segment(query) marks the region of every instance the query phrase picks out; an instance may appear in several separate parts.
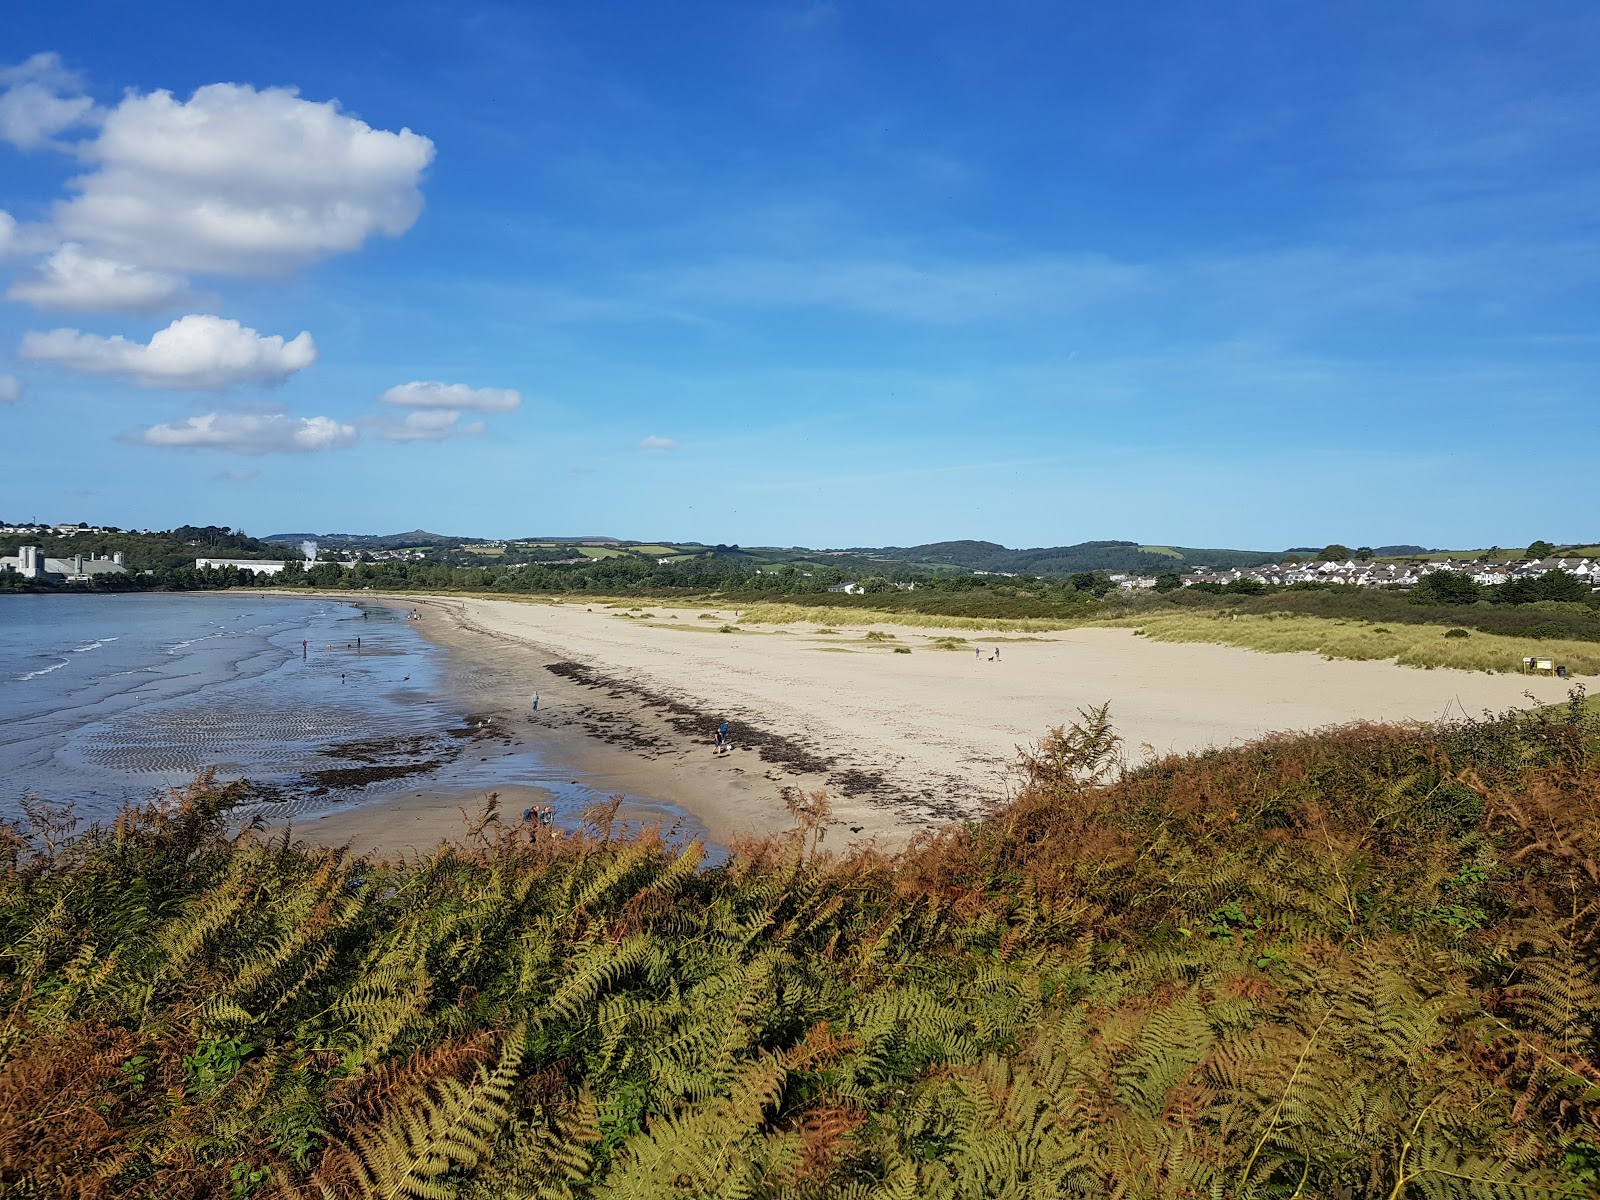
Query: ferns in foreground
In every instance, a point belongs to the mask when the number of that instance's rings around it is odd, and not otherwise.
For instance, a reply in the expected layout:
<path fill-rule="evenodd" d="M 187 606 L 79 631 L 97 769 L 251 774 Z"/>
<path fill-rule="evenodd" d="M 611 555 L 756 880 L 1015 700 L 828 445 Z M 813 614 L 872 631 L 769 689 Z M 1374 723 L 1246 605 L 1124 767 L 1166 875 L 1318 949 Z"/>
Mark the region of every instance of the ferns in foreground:
<path fill-rule="evenodd" d="M 799 826 L 790 838 L 748 845 L 715 869 L 650 832 L 615 839 L 604 811 L 584 836 L 530 846 L 487 816 L 469 843 L 396 864 L 225 830 L 229 792 L 204 779 L 178 798 L 82 834 L 37 805 L 0 843 L 0 1194 L 57 1197 L 774 1197 L 1575 1197 L 1600 1193 L 1600 729 L 1579 708 L 1422 730 L 1361 725 L 1158 762 L 1126 773 L 1104 709 L 1023 754 L 1024 792 L 991 819 L 927 838 L 899 857 L 821 855 L 826 798 L 791 796 Z"/>

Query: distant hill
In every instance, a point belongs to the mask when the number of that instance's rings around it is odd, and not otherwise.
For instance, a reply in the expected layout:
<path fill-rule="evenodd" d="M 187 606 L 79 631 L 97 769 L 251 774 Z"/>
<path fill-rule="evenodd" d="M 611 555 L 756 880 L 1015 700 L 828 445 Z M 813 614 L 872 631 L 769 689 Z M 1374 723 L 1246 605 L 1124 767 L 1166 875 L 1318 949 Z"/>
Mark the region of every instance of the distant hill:
<path fill-rule="evenodd" d="M 992 542 L 964 540 L 928 544 L 912 547 L 852 548 L 851 553 L 887 558 L 906 563 L 953 566 L 970 570 L 1056 575 L 1090 571 L 1109 571 L 1152 574 L 1193 569 L 1200 566 L 1220 568 L 1254 566 L 1278 560 L 1278 552 L 1169 546 L 1145 546 L 1129 541 L 1092 541 L 1066 546 L 1014 550 Z"/>

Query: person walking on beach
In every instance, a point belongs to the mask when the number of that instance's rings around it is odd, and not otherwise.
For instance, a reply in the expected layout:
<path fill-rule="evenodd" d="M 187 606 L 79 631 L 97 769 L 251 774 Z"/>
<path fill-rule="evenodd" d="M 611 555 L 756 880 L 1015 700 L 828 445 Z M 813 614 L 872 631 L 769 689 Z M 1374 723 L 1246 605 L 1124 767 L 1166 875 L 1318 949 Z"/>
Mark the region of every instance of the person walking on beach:
<path fill-rule="evenodd" d="M 539 706 L 539 694 L 535 693 L 533 697 L 532 706 L 532 711 L 537 713 Z"/>
<path fill-rule="evenodd" d="M 730 726 L 724 718 L 719 727 L 717 738 L 718 754 L 725 754 L 731 751 Z"/>

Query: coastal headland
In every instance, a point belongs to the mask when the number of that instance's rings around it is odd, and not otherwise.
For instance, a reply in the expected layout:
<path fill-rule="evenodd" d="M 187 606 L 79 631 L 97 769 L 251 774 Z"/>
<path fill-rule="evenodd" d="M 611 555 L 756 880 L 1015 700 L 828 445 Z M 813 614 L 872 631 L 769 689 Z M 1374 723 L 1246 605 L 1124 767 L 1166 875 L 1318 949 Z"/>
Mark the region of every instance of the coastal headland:
<path fill-rule="evenodd" d="M 1391 662 L 1328 660 L 1313 654 L 1264 654 L 1221 645 L 1153 642 L 1125 629 L 1084 628 L 1023 635 L 904 627 L 740 626 L 734 610 L 572 599 L 556 602 L 367 594 L 418 612 L 417 630 L 450 653 L 446 685 L 469 710 L 541 748 L 542 755 L 582 770 L 591 787 L 663 799 L 689 812 L 720 844 L 791 827 L 784 789 L 827 790 L 835 814 L 828 845 L 874 840 L 888 848 L 949 821 L 974 818 L 1011 794 L 1017 750 L 1086 707 L 1107 703 L 1131 761 L 1242 742 L 1270 732 L 1310 730 L 1355 721 L 1433 721 L 1562 700 L 1567 685 L 1552 679 L 1401 667 Z M 400 835 L 413 847 L 459 832 L 471 798 L 454 795 L 443 785 L 352 809 L 301 831 L 320 841 L 382 846 Z M 713 753 L 713 730 L 725 718 L 732 729 L 730 753 Z M 502 789 L 507 812 L 530 798 Z"/>

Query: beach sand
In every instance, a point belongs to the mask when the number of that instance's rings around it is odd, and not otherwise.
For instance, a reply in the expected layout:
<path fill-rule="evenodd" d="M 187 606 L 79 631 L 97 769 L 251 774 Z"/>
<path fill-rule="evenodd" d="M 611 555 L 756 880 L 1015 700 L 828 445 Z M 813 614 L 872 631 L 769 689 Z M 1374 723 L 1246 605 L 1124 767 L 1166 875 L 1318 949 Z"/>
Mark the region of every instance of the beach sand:
<path fill-rule="evenodd" d="M 448 685 L 463 703 L 526 736 L 554 761 L 574 763 L 594 787 L 658 798 L 692 813 L 716 842 L 790 829 L 783 788 L 828 789 L 836 818 L 826 845 L 872 840 L 891 848 L 923 829 L 980 815 L 1010 793 L 1017 750 L 1086 707 L 1108 702 L 1132 763 L 1154 755 L 1235 744 L 1276 730 L 1308 730 L 1356 720 L 1435 720 L 1527 705 L 1526 691 L 1545 704 L 1565 698 L 1561 681 L 1399 667 L 1390 663 L 1326 660 L 1311 654 L 1266 654 L 1224 646 L 1149 642 L 1124 629 L 1088 628 L 1023 636 L 888 627 L 892 640 L 870 640 L 860 628 L 824 635 L 811 625 L 724 629 L 737 615 L 727 610 L 652 607 L 626 611 L 599 604 L 404 597 L 397 601 L 419 611 L 421 633 L 452 652 Z M 419 840 L 460 824 L 459 797 L 430 801 L 426 789 L 406 801 L 365 805 L 298 832 L 320 840 L 382 840 L 385 824 L 406 823 Z M 733 725 L 733 752 L 712 754 L 712 731 L 723 716 Z M 934 648 L 940 635 L 969 639 L 957 650 Z"/>

